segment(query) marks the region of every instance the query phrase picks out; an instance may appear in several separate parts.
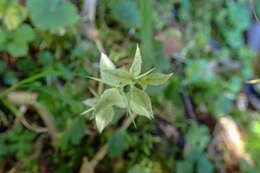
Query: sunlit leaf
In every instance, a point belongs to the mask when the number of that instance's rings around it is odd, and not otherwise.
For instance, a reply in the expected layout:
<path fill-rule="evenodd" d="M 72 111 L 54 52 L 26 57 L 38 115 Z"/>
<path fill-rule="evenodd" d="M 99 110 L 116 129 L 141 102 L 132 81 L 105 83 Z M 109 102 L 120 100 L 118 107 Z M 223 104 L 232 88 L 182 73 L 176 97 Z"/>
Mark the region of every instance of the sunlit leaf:
<path fill-rule="evenodd" d="M 131 72 L 134 76 L 138 76 L 141 72 L 141 70 L 142 60 L 140 50 L 138 46 L 137 47 L 134 60 L 130 68 L 130 74 Z"/>
<path fill-rule="evenodd" d="M 132 74 L 127 71 L 128 70 L 122 69 L 106 69 L 108 70 L 104 70 L 104 73 L 109 76 L 109 80 L 112 81 L 113 81 L 114 85 L 115 84 L 117 85 L 115 86 L 122 85 L 130 84 L 133 78 Z"/>
<path fill-rule="evenodd" d="M 97 98 L 90 98 L 83 101 L 83 102 L 85 105 L 93 107 L 97 104 L 99 99 Z"/>
<path fill-rule="evenodd" d="M 109 106 L 116 105 L 122 107 L 124 107 L 124 102 L 123 98 L 120 94 L 118 90 L 115 88 L 110 88 L 112 89 L 107 89 L 101 96 L 96 106 L 95 107 L 95 113 L 97 113 L 102 110 L 102 109 L 107 107 Z"/>
<path fill-rule="evenodd" d="M 155 73 L 151 73 L 153 74 L 150 74 L 140 79 L 139 85 L 140 84 L 144 87 L 142 88 L 146 88 L 148 84 L 149 85 L 160 85 L 166 82 L 172 75 L 172 73 L 170 74 Z"/>
<path fill-rule="evenodd" d="M 8 30 L 12 30 L 18 28 L 19 25 L 26 19 L 27 15 L 27 10 L 23 6 L 19 4 L 18 0 L 1 0 L 0 5 L 0 20 L 2 17 L 2 21 L 5 26 Z"/>
<path fill-rule="evenodd" d="M 250 84 L 255 84 L 260 82 L 260 79 L 253 79 L 255 80 L 250 80 L 246 82 Z"/>
<path fill-rule="evenodd" d="M 101 53 L 100 68 L 102 71 L 106 69 L 115 69 L 115 66 L 112 62 L 107 56 L 106 54 L 102 53 Z"/>
<path fill-rule="evenodd" d="M 130 106 L 133 112 L 134 112 L 138 114 L 146 117 L 150 119 L 153 118 L 153 114 L 151 102 L 149 96 L 142 90 L 135 87 L 134 86 L 130 92 Z"/>
<path fill-rule="evenodd" d="M 106 126 L 113 120 L 114 115 L 114 111 L 112 106 L 107 106 L 109 107 L 105 107 L 105 108 L 100 110 L 99 112 L 95 114 L 95 119 L 97 127 L 100 133 L 101 133 Z"/>
<path fill-rule="evenodd" d="M 116 86 L 115 82 L 113 81 L 108 73 L 105 73 L 105 70 L 111 69 L 115 69 L 115 66 L 109 58 L 103 53 L 101 54 L 100 67 L 100 71 L 102 80 L 108 84 L 112 86 Z"/>
<path fill-rule="evenodd" d="M 111 106 L 116 105 L 121 107 L 125 107 L 124 101 L 122 96 L 120 95 L 119 91 L 115 88 L 110 88 L 112 89 L 107 89 L 101 96 L 98 102 L 95 107 L 94 114 L 96 122 L 99 132 L 102 132 L 105 127 L 112 121 L 114 114 L 113 107 Z"/>

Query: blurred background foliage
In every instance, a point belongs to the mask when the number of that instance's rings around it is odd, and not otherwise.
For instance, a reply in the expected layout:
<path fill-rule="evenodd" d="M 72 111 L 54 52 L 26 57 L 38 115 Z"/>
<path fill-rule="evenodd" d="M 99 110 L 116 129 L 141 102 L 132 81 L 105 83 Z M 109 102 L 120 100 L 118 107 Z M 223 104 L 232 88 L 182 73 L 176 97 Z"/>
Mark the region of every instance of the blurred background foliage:
<path fill-rule="evenodd" d="M 260 26 L 256 23 L 248 0 L 96 0 L 0 0 L 0 172 L 38 172 L 47 173 L 56 172 L 103 173 L 107 172 L 120 173 L 214 173 L 255 173 L 260 172 L 260 86 L 256 84 L 247 84 L 245 81 L 259 77 Z M 81 101 L 94 96 L 92 90 L 102 93 L 102 85 L 89 79 L 85 76 L 98 76 L 100 52 L 105 52 L 118 66 L 127 65 L 132 61 L 137 42 L 139 43 L 144 61 L 145 70 L 155 66 L 155 71 L 175 73 L 170 81 L 163 86 L 147 88 L 152 100 L 155 118 L 151 121 L 139 116 L 128 129 L 118 130 L 124 122 L 124 112 L 117 110 L 112 125 L 99 135 L 93 122 L 79 115 L 86 108 Z M 260 1 L 252 1 L 257 15 L 260 16 Z"/>

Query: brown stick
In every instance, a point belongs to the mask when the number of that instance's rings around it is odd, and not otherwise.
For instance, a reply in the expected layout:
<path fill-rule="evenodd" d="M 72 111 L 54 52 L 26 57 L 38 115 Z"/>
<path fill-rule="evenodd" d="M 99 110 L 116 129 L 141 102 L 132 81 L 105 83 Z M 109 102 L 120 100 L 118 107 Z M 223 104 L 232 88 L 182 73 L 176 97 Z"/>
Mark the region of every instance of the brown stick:
<path fill-rule="evenodd" d="M 108 147 L 109 147 L 109 144 L 107 143 L 105 143 L 99 150 L 90 162 L 87 162 L 83 160 L 83 163 L 81 167 L 83 168 L 85 163 L 85 167 L 87 163 L 88 168 L 90 167 L 92 168 L 90 168 L 93 172 L 95 168 L 102 159 L 106 156 Z M 119 131 L 121 130 L 125 130 L 129 127 L 136 117 L 138 115 L 134 114 L 132 115 L 127 118 L 119 129 Z M 80 173 L 83 173 L 82 168 Z"/>
<path fill-rule="evenodd" d="M 34 107 L 39 114 L 41 118 L 44 122 L 47 127 L 48 131 L 50 134 L 52 138 L 52 140 L 54 143 L 57 139 L 57 135 L 58 133 L 54 124 L 54 120 L 53 117 L 50 112 L 46 109 L 44 105 L 41 104 L 36 101 L 37 95 L 36 93 L 25 92 L 21 92 L 17 91 L 18 92 L 13 92 L 8 94 L 7 97 L 8 100 L 14 104 L 19 105 L 30 105 Z"/>

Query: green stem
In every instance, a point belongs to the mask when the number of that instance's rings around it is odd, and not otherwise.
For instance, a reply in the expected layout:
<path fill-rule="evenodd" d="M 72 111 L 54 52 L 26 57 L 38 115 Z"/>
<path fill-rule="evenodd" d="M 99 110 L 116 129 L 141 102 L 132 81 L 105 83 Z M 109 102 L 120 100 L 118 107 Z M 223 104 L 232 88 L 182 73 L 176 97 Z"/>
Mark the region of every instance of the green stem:
<path fill-rule="evenodd" d="M 142 20 L 142 41 L 143 45 L 142 49 L 144 62 L 144 70 L 151 68 L 152 60 L 153 62 L 154 57 L 152 53 L 153 49 L 153 35 L 152 16 L 154 16 L 150 13 L 153 13 L 153 0 L 140 0 L 139 3 L 140 3 L 140 7 Z"/>
<path fill-rule="evenodd" d="M 9 88 L 0 93 L 0 98 L 1 98 L 10 92 L 20 87 L 25 84 L 30 83 L 38 79 L 45 77 L 49 75 L 64 75 L 60 72 L 54 71 L 46 71 L 48 72 L 43 72 L 30 77 L 23 80 L 15 84 Z"/>

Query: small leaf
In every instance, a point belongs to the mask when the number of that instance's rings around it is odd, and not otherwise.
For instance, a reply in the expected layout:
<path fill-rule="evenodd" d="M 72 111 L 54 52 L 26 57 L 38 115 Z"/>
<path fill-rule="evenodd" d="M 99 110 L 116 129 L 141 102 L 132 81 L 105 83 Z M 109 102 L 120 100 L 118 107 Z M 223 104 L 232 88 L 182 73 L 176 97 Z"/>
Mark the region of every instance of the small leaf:
<path fill-rule="evenodd" d="M 74 145 L 79 144 L 80 140 L 84 137 L 85 133 L 84 134 L 86 125 L 83 117 L 80 117 L 72 121 L 69 128 L 67 132 L 66 132 L 69 138 L 69 139 Z"/>
<path fill-rule="evenodd" d="M 111 69 L 115 69 L 115 66 L 109 58 L 103 53 L 101 54 L 100 67 L 100 71 L 102 80 L 106 83 L 112 86 L 116 86 L 114 82 L 111 78 L 109 74 L 105 73 L 105 70 Z"/>
<path fill-rule="evenodd" d="M 135 87 L 134 86 L 130 92 L 130 106 L 133 112 L 134 112 L 138 114 L 146 117 L 150 119 L 153 118 L 153 114 L 151 102 L 149 96 L 142 90 Z"/>
<path fill-rule="evenodd" d="M 107 107 L 99 111 L 95 116 L 96 124 L 99 131 L 101 133 L 106 126 L 113 120 L 114 115 L 114 111 L 112 106 L 108 106 L 110 107 Z"/>
<path fill-rule="evenodd" d="M 97 98 L 90 98 L 85 100 L 84 99 L 83 104 L 84 104 L 88 106 L 94 107 L 98 102 L 99 99 Z"/>
<path fill-rule="evenodd" d="M 101 96 L 96 106 L 95 107 L 94 115 L 95 115 L 96 122 L 99 132 L 103 132 L 101 131 L 112 121 L 114 114 L 113 107 L 111 106 L 116 105 L 120 107 L 125 107 L 124 101 L 122 96 L 120 95 L 119 91 L 115 88 L 110 88 L 112 89 L 107 89 Z"/>
<path fill-rule="evenodd" d="M 101 53 L 100 68 L 102 71 L 106 69 L 115 69 L 115 66 L 112 62 L 108 57 L 106 57 L 108 56 L 103 53 Z"/>
<path fill-rule="evenodd" d="M 27 15 L 27 9 L 25 8 L 17 2 L 16 3 L 10 2 L 12 3 L 5 1 L 8 3 L 4 4 L 4 9 L 3 11 L 4 13 L 2 17 L 3 23 L 6 27 L 8 30 L 12 30 L 18 28 L 19 25 L 26 19 Z M 0 12 L 1 14 L 1 10 L 0 8 Z M 0 17 L 1 19 L 1 15 L 0 13 Z"/>
<path fill-rule="evenodd" d="M 33 29 L 28 25 L 26 24 L 21 25 L 16 31 L 15 30 L 14 37 L 16 42 L 23 43 L 29 42 L 34 40 L 35 37 Z"/>
<path fill-rule="evenodd" d="M 109 138 L 109 144 L 108 153 L 109 157 L 114 158 L 121 156 L 124 152 L 129 146 L 128 139 L 127 140 L 127 135 L 126 131 L 119 131 Z"/>
<path fill-rule="evenodd" d="M 107 89 L 101 96 L 101 97 L 98 102 L 96 106 L 95 107 L 95 114 L 102 110 L 103 109 L 109 106 L 115 105 L 119 106 L 123 106 L 124 100 L 123 102 L 123 98 L 120 94 L 119 91 L 115 88 L 110 88 L 112 89 Z"/>
<path fill-rule="evenodd" d="M 132 74 L 127 71 L 128 70 L 122 69 L 107 69 L 103 72 L 105 73 L 109 76 L 109 80 L 114 83 L 112 84 L 117 86 L 119 85 L 123 85 L 130 84 L 133 78 Z"/>
<path fill-rule="evenodd" d="M 134 60 L 133 63 L 130 68 L 130 73 L 132 73 L 135 77 L 139 75 L 141 72 L 141 68 L 142 62 L 140 50 L 138 45 L 137 47 Z"/>
<path fill-rule="evenodd" d="M 17 57 L 26 56 L 26 55 L 28 51 L 28 45 L 25 43 L 13 42 L 9 42 L 11 43 L 7 44 L 7 48 L 8 54 L 9 52 L 12 56 Z"/>
<path fill-rule="evenodd" d="M 150 74 L 140 79 L 139 84 L 140 84 L 144 87 L 142 88 L 146 88 L 148 84 L 149 85 L 160 85 L 166 82 L 172 75 L 172 73 L 170 74 L 155 73 L 151 73 L 153 74 Z"/>

